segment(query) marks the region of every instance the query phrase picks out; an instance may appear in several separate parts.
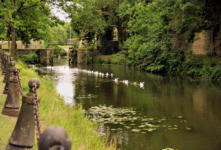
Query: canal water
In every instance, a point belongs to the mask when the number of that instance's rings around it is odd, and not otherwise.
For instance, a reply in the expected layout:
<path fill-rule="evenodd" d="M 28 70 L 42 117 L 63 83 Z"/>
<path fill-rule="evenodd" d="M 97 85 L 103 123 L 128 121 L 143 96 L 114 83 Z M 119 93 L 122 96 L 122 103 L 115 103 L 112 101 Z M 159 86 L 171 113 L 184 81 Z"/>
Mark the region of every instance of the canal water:
<path fill-rule="evenodd" d="M 51 76 L 56 86 L 56 90 L 64 99 L 65 103 L 75 106 L 79 104 L 85 109 L 89 118 L 93 121 L 97 121 L 99 124 L 98 130 L 101 136 L 107 136 L 109 141 L 117 143 L 117 149 L 128 150 L 159 150 L 166 149 L 170 150 L 169 148 L 177 150 L 221 150 L 221 87 L 208 82 L 192 82 L 184 80 L 170 79 L 138 71 L 124 66 L 112 65 L 95 65 L 84 68 L 70 67 L 65 64 L 58 66 L 43 68 L 43 72 Z M 140 82 L 145 82 L 143 86 Z"/>

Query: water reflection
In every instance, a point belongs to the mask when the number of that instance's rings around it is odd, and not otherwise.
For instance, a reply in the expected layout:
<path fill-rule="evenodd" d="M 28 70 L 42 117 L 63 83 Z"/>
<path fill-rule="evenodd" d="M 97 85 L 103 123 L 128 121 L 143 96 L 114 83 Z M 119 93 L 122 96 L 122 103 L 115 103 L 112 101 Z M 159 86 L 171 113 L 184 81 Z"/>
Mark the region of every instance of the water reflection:
<path fill-rule="evenodd" d="M 92 107 L 101 105 L 110 106 L 117 108 L 133 108 L 139 115 L 144 117 L 163 118 L 167 119 L 158 130 L 152 133 L 145 134 L 132 132 L 119 125 L 105 124 L 101 123 L 98 130 L 103 135 L 109 135 L 111 141 L 117 140 L 118 149 L 133 150 L 147 149 L 150 150 L 160 150 L 167 147 L 176 148 L 182 150 L 221 150 L 221 94 L 219 86 L 214 86 L 209 83 L 194 83 L 183 80 L 171 80 L 157 76 L 136 71 L 130 68 L 120 66 L 106 65 L 95 65 L 81 69 L 94 70 L 105 73 L 108 72 L 114 74 L 115 78 L 119 78 L 119 80 L 129 80 L 131 83 L 136 82 L 138 83 L 145 82 L 145 88 L 141 89 L 129 84 L 128 86 L 120 82 L 116 84 L 113 79 L 107 78 L 99 78 L 83 72 L 76 68 L 70 68 L 67 66 L 59 66 L 48 68 L 49 72 L 47 74 L 51 75 L 55 82 L 58 93 L 64 96 L 65 102 L 70 103 L 74 105 L 78 103 L 82 104 L 83 108 L 87 110 Z M 179 129 L 175 130 L 170 130 L 168 126 L 177 125 Z M 182 120 L 177 119 L 177 116 L 183 116 Z"/>
<path fill-rule="evenodd" d="M 56 89 L 57 93 L 62 97 L 63 97 L 65 103 L 72 105 L 75 105 L 76 103 L 74 98 L 75 84 L 74 84 L 78 70 L 77 68 L 71 68 L 68 66 L 58 66 L 54 67 L 50 67 L 42 68 L 46 73 L 52 76 L 54 83 L 55 81 Z"/>
<path fill-rule="evenodd" d="M 65 97 L 64 98 L 65 103 L 66 103 L 70 104 L 75 105 L 75 100 L 73 99 L 74 95 L 74 89 L 75 87 L 73 83 L 74 83 L 75 77 L 73 75 L 74 70 L 72 70 L 67 66 L 63 66 L 65 67 L 59 67 L 61 68 L 58 67 L 53 70 L 60 74 L 58 78 L 57 79 L 56 89 L 59 94 Z"/>

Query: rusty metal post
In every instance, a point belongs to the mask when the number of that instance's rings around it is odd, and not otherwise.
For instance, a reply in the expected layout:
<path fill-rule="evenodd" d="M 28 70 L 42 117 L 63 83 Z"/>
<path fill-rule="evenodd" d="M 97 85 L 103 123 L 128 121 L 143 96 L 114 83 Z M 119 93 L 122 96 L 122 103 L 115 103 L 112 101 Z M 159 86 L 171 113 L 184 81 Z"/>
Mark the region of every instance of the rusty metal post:
<path fill-rule="evenodd" d="M 7 54 L 3 53 L 3 68 L 2 75 L 6 75 L 6 64 L 7 60 L 6 62 L 7 58 Z"/>
<path fill-rule="evenodd" d="M 39 150 L 71 150 L 71 146 L 72 144 L 71 140 L 68 139 L 68 137 L 67 133 L 64 128 L 60 127 L 53 126 L 48 128 L 41 134 L 39 142 Z"/>
<path fill-rule="evenodd" d="M 33 90 L 33 87 L 39 88 L 40 84 L 38 80 L 36 79 L 31 79 L 28 84 L 30 89 L 28 94 L 22 97 L 22 106 L 17 120 L 16 125 L 11 136 L 9 140 L 9 144 L 7 145 L 6 150 L 25 150 L 29 149 L 31 150 L 33 148 L 35 141 L 35 127 L 34 108 L 34 100 L 35 94 Z"/>
<path fill-rule="evenodd" d="M 7 55 L 6 66 L 5 70 L 6 68 L 6 74 L 5 74 L 3 82 L 6 83 L 8 79 L 10 66 L 10 62 L 15 60 L 13 59 L 15 58 L 8 56 L 10 55 Z"/>
<path fill-rule="evenodd" d="M 4 64 L 4 55 L 6 55 L 2 52 L 1 58 L 1 62 L 2 74 L 3 76 Z"/>
<path fill-rule="evenodd" d="M 4 57 L 4 72 L 3 70 L 4 79 L 3 81 L 5 84 L 6 80 L 6 76 L 8 69 L 8 65 L 10 62 L 10 58 L 8 54 L 5 54 Z"/>
<path fill-rule="evenodd" d="M 19 113 L 19 106 L 20 108 L 19 99 L 19 95 L 20 89 L 18 75 L 19 77 L 19 72 L 20 72 L 19 68 L 14 67 L 14 61 L 11 61 L 11 65 L 9 71 L 9 76 L 7 84 L 8 82 L 8 87 L 7 96 L 4 107 L 2 111 L 2 114 L 14 117 L 17 117 Z"/>
<path fill-rule="evenodd" d="M 0 46 L 0 57 L 1 69 L 3 69 L 3 52 L 1 44 Z"/>
<path fill-rule="evenodd" d="M 9 79 L 11 76 L 12 74 L 13 76 L 12 67 L 13 69 L 15 65 L 14 60 L 14 58 L 13 57 L 9 57 L 8 56 L 9 60 L 7 60 L 7 64 L 6 73 L 4 77 L 4 81 L 2 81 L 6 83 L 5 86 L 3 93 L 4 94 L 8 94 L 9 84 Z"/>

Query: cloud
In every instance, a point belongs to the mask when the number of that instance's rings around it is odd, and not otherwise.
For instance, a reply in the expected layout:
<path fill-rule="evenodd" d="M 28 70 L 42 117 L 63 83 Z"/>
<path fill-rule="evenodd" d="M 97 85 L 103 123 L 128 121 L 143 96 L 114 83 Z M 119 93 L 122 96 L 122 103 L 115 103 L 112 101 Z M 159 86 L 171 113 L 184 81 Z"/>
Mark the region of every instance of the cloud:
<path fill-rule="evenodd" d="M 51 13 L 55 16 L 57 17 L 61 20 L 66 22 L 70 22 L 71 19 L 69 18 L 68 14 L 61 9 L 62 8 L 56 7 L 55 6 L 51 8 Z"/>

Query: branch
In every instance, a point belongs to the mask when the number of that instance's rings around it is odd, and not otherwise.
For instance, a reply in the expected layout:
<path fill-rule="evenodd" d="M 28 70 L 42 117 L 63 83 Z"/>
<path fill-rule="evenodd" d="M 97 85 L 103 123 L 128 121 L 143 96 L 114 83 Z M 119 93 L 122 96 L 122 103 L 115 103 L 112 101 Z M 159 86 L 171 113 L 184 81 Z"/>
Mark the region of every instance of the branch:
<path fill-rule="evenodd" d="M 6 8 L 5 4 L 4 6 L 5 1 L 6 0 L 1 0 L 3 7 Z"/>
<path fill-rule="evenodd" d="M 16 10 L 16 15 L 22 13 L 23 10 L 25 10 L 38 6 L 38 4 L 36 3 L 28 7 L 22 7 L 24 6 L 24 2 L 22 3 L 21 4 L 17 11 Z"/>
<path fill-rule="evenodd" d="M 21 10 L 24 4 L 24 2 L 21 2 L 20 6 L 17 11 L 18 14 Z"/>

